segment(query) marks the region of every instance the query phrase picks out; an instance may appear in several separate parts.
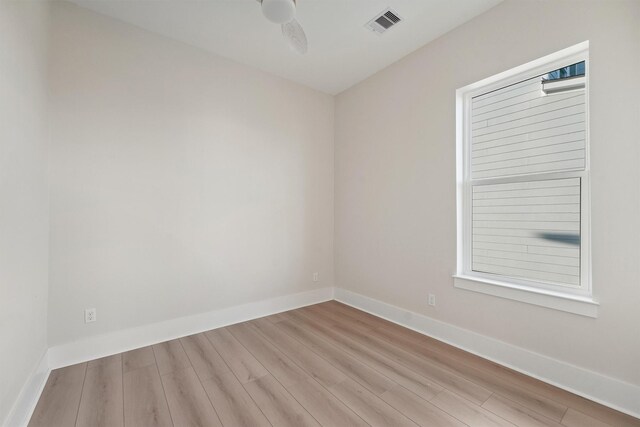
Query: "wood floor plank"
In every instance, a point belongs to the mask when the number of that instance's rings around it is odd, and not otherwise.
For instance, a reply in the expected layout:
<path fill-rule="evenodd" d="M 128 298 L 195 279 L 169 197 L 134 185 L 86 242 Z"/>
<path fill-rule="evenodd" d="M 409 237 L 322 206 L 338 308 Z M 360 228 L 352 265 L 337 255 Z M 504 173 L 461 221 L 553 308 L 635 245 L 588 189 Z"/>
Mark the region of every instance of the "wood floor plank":
<path fill-rule="evenodd" d="M 367 335 L 358 337 L 358 339 L 366 341 L 378 351 L 414 369 L 421 369 L 415 366 L 427 363 L 449 373 L 454 376 L 461 377 L 491 392 L 499 393 L 536 411 L 545 416 L 555 420 L 560 421 L 566 410 L 566 406 L 546 397 L 531 391 L 516 384 L 469 366 L 443 354 L 435 351 L 430 347 L 430 340 L 410 339 L 403 338 L 400 332 L 381 337 L 376 329 Z M 353 334 L 344 318 L 341 318 L 342 314 L 330 312 L 336 319 L 335 330 L 347 334 Z M 479 405 L 483 402 L 474 399 L 472 395 L 465 395 L 463 391 L 444 386 Z M 397 329 L 406 329 L 396 325 Z M 476 397 L 482 397 L 481 393 Z"/>
<path fill-rule="evenodd" d="M 506 375 L 505 372 L 511 372 L 511 378 L 516 378 L 519 384 L 523 384 L 528 387 L 534 392 L 542 394 L 548 398 L 567 406 L 575 410 L 612 426 L 621 427 L 640 427 L 640 419 L 635 418 L 628 415 L 569 392 L 520 373 L 492 363 L 492 366 L 487 367 L 487 372 L 492 373 L 496 371 L 500 371 L 500 375 Z"/>
<path fill-rule="evenodd" d="M 287 333 L 301 342 L 338 369 L 348 377 L 353 379 L 377 395 L 381 394 L 396 385 L 396 383 L 364 364 L 314 335 L 287 320 L 277 323 L 277 326 Z"/>
<path fill-rule="evenodd" d="M 569 408 L 562 421 L 562 425 L 569 427 L 611 427 L 610 425 L 573 409 Z"/>
<path fill-rule="evenodd" d="M 334 320 L 341 319 L 343 324 L 348 324 L 350 328 L 354 329 L 361 333 L 366 334 L 375 329 L 375 327 L 369 323 L 358 319 L 354 317 L 348 317 L 343 312 L 332 309 L 332 306 L 324 303 L 301 308 L 301 310 L 323 316 L 330 315 Z"/>
<path fill-rule="evenodd" d="M 329 306 L 358 319 L 365 319 L 378 326 L 375 332 L 385 334 L 388 339 L 401 338 L 409 342 L 428 342 L 429 347 L 443 354 L 445 358 L 453 363 L 461 363 L 471 367 L 489 377 L 498 378 L 507 383 L 512 383 L 538 396 L 543 396 L 561 406 L 574 408 L 599 420 L 620 427 L 640 427 L 640 420 L 592 401 L 503 366 L 413 331 L 335 301 L 321 304 L 325 306 Z"/>
<path fill-rule="evenodd" d="M 229 331 L 224 328 L 217 329 L 204 333 L 218 353 L 224 360 L 231 370 L 242 383 L 246 383 L 255 380 L 268 374 L 268 372 L 264 367 Z"/>
<path fill-rule="evenodd" d="M 472 427 L 492 427 L 496 426 L 507 427 L 512 427 L 514 424 L 473 403 L 446 390 L 444 390 L 430 402 L 449 414 L 454 414 L 457 419 Z"/>
<path fill-rule="evenodd" d="M 322 308 L 332 310 L 333 313 L 340 313 L 348 318 L 362 321 L 368 324 L 379 333 L 388 335 L 401 337 L 407 340 L 415 340 L 421 342 L 426 342 L 430 349 L 444 353 L 448 358 L 452 358 L 470 363 L 484 363 L 489 361 L 480 357 L 428 336 L 365 312 L 336 301 L 330 301 L 325 303 L 319 304 Z"/>
<path fill-rule="evenodd" d="M 550 398 L 543 394 L 537 393 L 523 387 L 508 379 L 504 379 L 499 376 L 494 376 L 480 368 L 473 368 L 462 364 L 451 366 L 452 371 L 458 373 L 473 382 L 480 385 L 493 392 L 499 394 L 523 405 L 549 418 L 560 421 L 567 408 L 566 406 L 553 399 Z M 422 356 L 430 357 L 428 353 L 421 351 Z M 446 359 L 445 355 L 438 359 L 441 360 Z M 440 363 L 433 359 L 435 363 Z"/>
<path fill-rule="evenodd" d="M 376 348 L 360 344 L 350 336 L 335 332 L 335 325 L 324 321 L 318 316 L 305 317 L 306 315 L 295 311 L 296 319 L 302 327 L 307 326 L 320 336 L 392 380 L 415 393 L 426 400 L 430 399 L 440 392 L 445 384 L 460 389 L 460 392 L 468 394 L 472 398 L 481 403 L 488 398 L 491 393 L 472 383 L 467 382 L 462 378 L 456 378 L 450 375 L 445 375 L 433 367 L 419 370 L 411 369 L 379 352 Z"/>
<path fill-rule="evenodd" d="M 300 367 L 304 370 L 312 377 L 325 387 L 329 387 L 342 381 L 346 378 L 346 375 L 310 349 L 287 334 L 268 321 L 263 319 L 257 319 L 250 323 L 273 344 L 286 354 Z"/>
<path fill-rule="evenodd" d="M 342 402 L 327 390 L 312 379 L 308 379 L 287 387 L 287 389 L 300 404 L 323 426 L 355 426 L 364 427 L 368 425 Z"/>
<path fill-rule="evenodd" d="M 130 427 L 168 427 L 173 425 L 160 377 L 157 367 L 155 363 L 133 369 L 129 369 L 129 371 L 124 373 L 123 379 L 124 399 L 124 416 L 125 426 Z M 148 360 L 147 356 L 137 359 L 140 354 L 133 356 L 130 360 L 134 361 L 139 360 Z M 134 366 L 140 366 L 136 363 L 132 363 L 129 367 Z M 151 351 L 150 347 L 145 348 Z"/>
<path fill-rule="evenodd" d="M 288 384 L 284 383 L 275 373 L 274 375 L 294 396 L 299 403 L 317 420 L 323 425 L 360 426 L 367 424 L 322 386 L 315 381 L 312 377 L 305 372 L 306 378 L 301 379 L 296 376 L 297 381 L 292 381 Z M 287 354 L 292 356 L 298 353 L 301 348 L 307 348 L 298 344 L 298 346 L 293 347 Z M 327 368 L 332 368 L 333 372 L 332 376 L 337 377 L 338 370 L 334 367 L 328 364 Z M 274 370 L 271 365 L 265 363 L 266 368 L 273 374 Z M 253 328 L 252 324 L 240 325 L 244 328 Z M 251 339 L 256 340 L 256 338 L 248 334 L 245 339 Z M 342 381 L 346 378 L 342 373 L 340 375 Z M 275 370 L 278 371 L 280 367 L 275 365 Z M 269 325 L 265 325 L 265 329 L 269 330 Z M 254 353 L 261 360 L 265 359 Z M 331 385 L 338 384 L 332 380 Z M 315 357 L 319 357 L 315 353 L 311 352 Z M 257 328 L 254 333 L 259 334 Z M 284 377 L 284 382 L 288 379 Z"/>
<path fill-rule="evenodd" d="M 271 425 L 235 376 L 232 372 L 228 371 L 229 372 L 218 375 L 213 375 L 201 382 L 221 421 L 224 426 L 253 427 L 267 427 Z"/>
<path fill-rule="evenodd" d="M 189 359 L 182 346 L 179 339 L 173 340 L 154 345 L 153 346 L 153 350 L 158 368 L 161 376 L 171 372 L 181 370 L 191 366 Z"/>
<path fill-rule="evenodd" d="M 428 360 L 429 364 L 437 366 L 443 370 L 464 378 L 492 392 L 498 393 L 526 406 L 554 420 L 559 421 L 566 411 L 566 406 L 544 396 L 521 387 L 514 383 L 488 373 L 461 363 L 457 363 L 454 359 L 447 359 L 447 355 L 435 353 L 427 343 L 416 339 L 410 340 L 402 338 L 397 334 L 391 334 L 379 340 L 377 334 L 373 333 L 371 338 L 378 343 L 381 349 L 391 345 L 391 347 L 414 355 L 404 357 L 405 363 L 412 364 L 416 362 L 416 356 L 421 360 Z M 470 398 L 459 391 L 446 387 L 466 398 Z M 474 403 L 481 403 L 474 400 Z"/>
<path fill-rule="evenodd" d="M 148 347 L 144 347 L 122 353 L 123 361 L 123 373 L 125 373 L 152 365 L 156 365 L 155 357 L 151 346 L 146 346 Z"/>
<path fill-rule="evenodd" d="M 415 423 L 356 382 L 348 378 L 347 379 L 331 388 L 330 391 L 335 395 L 366 422 L 372 426 L 411 426 L 416 427 Z"/>
<path fill-rule="evenodd" d="M 561 427 L 561 424 L 521 405 L 515 402 L 497 395 L 494 395 L 481 406 L 485 409 L 519 426 L 544 427 Z"/>
<path fill-rule="evenodd" d="M 161 377 L 173 423 L 177 426 L 213 426 L 220 427 L 222 425 L 208 397 L 193 368 L 189 367 L 178 370 L 174 370 L 162 376 Z"/>
<path fill-rule="evenodd" d="M 104 357 L 92 360 L 87 363 L 87 369 L 90 369 L 98 367 L 102 367 L 108 365 L 118 365 L 122 366 L 122 353 L 110 356 Z"/>
<path fill-rule="evenodd" d="M 306 373 L 294 363 L 283 353 L 269 342 L 260 334 L 247 324 L 243 323 L 225 328 L 257 359 L 269 372 L 273 376 L 286 388 L 291 385 L 304 380 L 308 377 Z"/>
<path fill-rule="evenodd" d="M 87 363 L 83 363 L 54 370 L 51 372 L 29 423 L 29 427 L 68 426 L 74 426 L 76 419 L 80 402 Z"/>
<path fill-rule="evenodd" d="M 374 329 L 379 328 L 383 328 L 391 325 L 398 326 L 394 323 L 353 307 L 337 301 L 329 301 L 317 305 L 322 308 L 330 309 L 334 312 L 338 312 L 350 317 L 353 321 L 360 322 L 369 327 Z"/>
<path fill-rule="evenodd" d="M 272 323 L 276 323 L 283 320 L 286 320 L 286 316 L 282 313 L 278 313 L 273 315 L 272 315 L 262 318 Z"/>
<path fill-rule="evenodd" d="M 372 326 L 376 325 L 382 328 L 377 328 L 371 331 L 368 337 L 384 346 L 384 341 L 392 344 L 392 348 L 396 348 L 418 355 L 443 369 L 448 370 L 473 382 L 493 392 L 498 393 L 558 422 L 567 410 L 567 405 L 560 399 L 550 396 L 550 392 L 561 393 L 566 396 L 571 394 L 533 379 L 492 362 L 405 328 L 334 301 L 313 306 L 318 310 L 339 319 L 341 327 L 348 327 L 350 320 L 355 318 L 365 321 Z M 532 388 L 521 380 L 526 377 L 528 383 L 547 386 L 544 388 Z"/>
<path fill-rule="evenodd" d="M 93 361 L 88 364 L 76 423 L 76 427 L 116 427 L 124 425 L 122 358 L 121 353 L 110 357 Z"/>
<path fill-rule="evenodd" d="M 565 391 L 551 385 L 545 384 L 549 389 L 546 395 L 551 398 L 559 400 L 571 408 L 612 426 L 621 427 L 640 427 L 640 419 L 636 418 L 582 397 Z"/>
<path fill-rule="evenodd" d="M 244 384 L 245 388 L 273 426 L 283 427 L 288 426 L 294 427 L 313 426 L 319 426 L 318 422 L 295 400 L 273 376 L 266 375 L 253 381 Z"/>
<path fill-rule="evenodd" d="M 217 352 L 203 333 L 189 336 L 179 339 L 196 373 L 201 381 L 211 378 L 215 376 L 230 372 L 228 367 L 222 358 Z"/>
<path fill-rule="evenodd" d="M 592 401 L 503 366 L 437 340 L 349 306 L 337 301 L 329 301 L 316 305 L 324 309 L 331 309 L 334 314 L 339 313 L 351 319 L 361 321 L 375 328 L 376 333 L 383 333 L 388 339 L 401 338 L 409 342 L 424 343 L 431 349 L 441 354 L 444 359 L 455 364 L 463 364 L 473 368 L 491 378 L 498 378 L 507 383 L 511 383 L 532 393 L 527 399 L 531 398 L 535 400 L 536 396 L 543 396 L 561 406 L 570 407 L 604 422 L 621 427 L 640 427 L 640 420 Z"/>
<path fill-rule="evenodd" d="M 513 384 L 474 369 L 462 364 L 453 362 L 442 355 L 427 350 L 421 347 L 412 353 L 408 354 L 405 344 L 396 341 L 392 344 L 378 337 L 375 331 L 371 331 L 365 336 L 359 335 L 350 328 L 350 323 L 338 314 L 331 312 L 335 320 L 333 327 L 337 332 L 343 333 L 369 345 L 378 351 L 411 368 L 419 370 L 416 366 L 427 362 L 449 372 L 453 375 L 462 377 L 492 392 L 499 393 L 557 421 L 561 419 L 567 407 L 552 400 Z M 418 343 L 414 339 L 408 346 L 417 347 Z M 460 390 L 452 390 L 467 398 Z M 479 405 L 481 402 L 470 399 Z"/>
<path fill-rule="evenodd" d="M 463 427 L 467 425 L 464 424 L 449 414 L 400 386 L 396 386 L 381 395 L 380 398 L 420 426 L 429 427 Z"/>
<path fill-rule="evenodd" d="M 559 422 L 566 411 L 567 407 L 556 402 L 544 396 L 533 393 L 516 386 L 512 383 L 498 379 L 494 379 L 493 383 L 488 386 L 498 394 L 522 405 L 546 417 Z"/>

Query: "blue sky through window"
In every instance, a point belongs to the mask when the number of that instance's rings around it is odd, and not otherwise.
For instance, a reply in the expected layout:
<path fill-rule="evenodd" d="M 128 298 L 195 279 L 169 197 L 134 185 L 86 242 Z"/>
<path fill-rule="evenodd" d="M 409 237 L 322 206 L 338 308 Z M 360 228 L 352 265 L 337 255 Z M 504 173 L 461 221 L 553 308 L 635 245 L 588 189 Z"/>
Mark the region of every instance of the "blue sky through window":
<path fill-rule="evenodd" d="M 572 77 L 583 76 L 585 75 L 585 62 L 583 61 L 578 63 L 567 66 L 547 73 L 543 80 L 556 80 L 568 78 Z"/>

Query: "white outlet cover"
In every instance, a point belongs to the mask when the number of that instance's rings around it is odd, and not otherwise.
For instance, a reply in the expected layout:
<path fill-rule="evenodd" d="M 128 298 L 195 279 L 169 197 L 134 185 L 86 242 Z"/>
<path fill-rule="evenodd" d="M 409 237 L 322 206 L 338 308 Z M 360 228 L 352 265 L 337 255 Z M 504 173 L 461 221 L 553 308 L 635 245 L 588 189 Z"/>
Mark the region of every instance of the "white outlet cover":
<path fill-rule="evenodd" d="M 97 313 L 95 308 L 88 308 L 90 309 L 85 309 L 85 323 L 95 322 L 97 319 Z"/>

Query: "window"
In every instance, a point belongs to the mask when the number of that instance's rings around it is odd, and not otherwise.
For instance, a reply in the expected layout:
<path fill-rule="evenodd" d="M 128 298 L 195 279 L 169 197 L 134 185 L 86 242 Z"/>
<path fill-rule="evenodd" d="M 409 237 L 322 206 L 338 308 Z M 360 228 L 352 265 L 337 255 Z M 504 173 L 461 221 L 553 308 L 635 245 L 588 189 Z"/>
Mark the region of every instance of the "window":
<path fill-rule="evenodd" d="M 584 43 L 458 90 L 457 116 L 458 242 L 458 264 L 454 282 L 457 287 L 594 317 L 597 313 L 597 303 L 593 300 L 590 277 L 589 206 L 588 44 Z"/>

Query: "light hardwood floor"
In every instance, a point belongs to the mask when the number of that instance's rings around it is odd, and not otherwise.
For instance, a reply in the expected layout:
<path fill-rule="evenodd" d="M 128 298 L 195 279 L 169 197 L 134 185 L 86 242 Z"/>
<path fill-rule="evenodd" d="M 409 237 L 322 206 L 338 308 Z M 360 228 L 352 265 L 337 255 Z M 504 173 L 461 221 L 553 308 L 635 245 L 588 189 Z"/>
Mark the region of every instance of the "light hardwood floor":
<path fill-rule="evenodd" d="M 71 426 L 296 426 L 556 426 L 577 427 L 600 426 L 640 426 L 639 420 L 559 389 L 410 330 L 336 302 L 332 301 L 199 334 L 52 371 L 29 426 Z"/>

